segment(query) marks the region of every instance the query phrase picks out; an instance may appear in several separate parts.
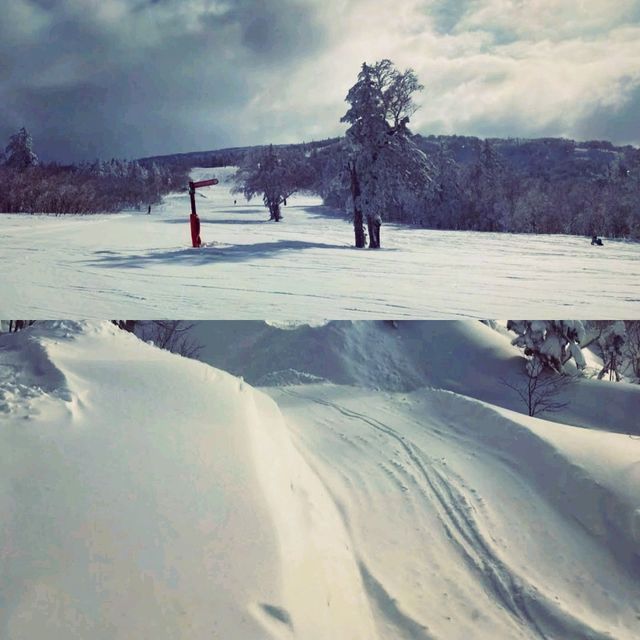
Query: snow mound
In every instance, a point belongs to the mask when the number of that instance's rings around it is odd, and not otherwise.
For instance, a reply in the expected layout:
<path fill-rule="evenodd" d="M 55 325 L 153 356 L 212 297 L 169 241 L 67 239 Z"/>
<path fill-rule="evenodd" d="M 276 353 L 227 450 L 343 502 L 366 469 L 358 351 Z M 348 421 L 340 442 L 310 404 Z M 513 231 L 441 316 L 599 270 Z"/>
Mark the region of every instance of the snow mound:
<path fill-rule="evenodd" d="M 0 433 L 0 517 L 2 523 L 0 579 L 0 627 L 6 640 L 92 638 L 97 640 L 139 638 L 276 638 L 375 637 L 371 616 L 347 533 L 336 508 L 319 479 L 293 446 L 279 409 L 272 400 L 235 377 L 204 364 L 157 349 L 107 323 L 42 323 L 20 333 L 1 336 L 0 347 L 1 386 L 5 407 Z M 36 408 L 25 422 L 11 397 L 19 383 L 21 389 L 42 390 L 28 399 Z"/>
<path fill-rule="evenodd" d="M 504 385 L 504 380 L 518 380 L 524 370 L 524 359 L 520 350 L 511 344 L 511 337 L 478 321 L 335 321 L 319 326 L 301 325 L 284 329 L 256 321 L 230 322 L 197 322 L 194 329 L 197 340 L 204 345 L 200 358 L 206 362 L 242 376 L 252 384 L 266 386 L 283 384 L 276 372 L 292 370 L 338 384 L 387 391 L 408 391 L 428 387 L 445 389 L 517 411 L 526 410 L 516 393 Z M 545 417 L 575 425 L 640 435 L 640 427 L 636 416 L 640 414 L 640 386 L 582 379 L 565 390 L 568 406 L 562 411 Z"/>
<path fill-rule="evenodd" d="M 41 325 L 37 325 L 28 330 L 11 335 L 0 336 L 0 352 L 2 356 L 0 364 L 0 413 L 29 418 L 39 412 L 39 406 L 51 399 L 60 399 L 71 403 L 73 399 L 66 376 L 52 362 L 47 349 L 47 340 L 42 339 Z M 71 322 L 53 322 L 48 324 L 46 334 L 51 342 L 70 336 L 73 331 L 78 329 L 79 324 Z"/>

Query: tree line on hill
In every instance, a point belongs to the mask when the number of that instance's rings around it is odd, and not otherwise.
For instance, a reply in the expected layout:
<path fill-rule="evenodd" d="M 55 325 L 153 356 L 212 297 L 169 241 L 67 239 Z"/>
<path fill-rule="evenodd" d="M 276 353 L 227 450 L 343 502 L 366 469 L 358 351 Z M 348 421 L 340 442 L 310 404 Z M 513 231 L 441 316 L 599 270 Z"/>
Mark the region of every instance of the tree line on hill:
<path fill-rule="evenodd" d="M 74 165 L 60 166 L 54 163 L 42 164 L 33 150 L 33 141 L 27 129 L 23 128 L 11 137 L 5 151 L 4 157 L 0 156 L 0 213 L 15 213 L 83 214 L 119 211 L 123 209 L 136 209 L 158 203 L 164 194 L 184 187 L 188 180 L 188 171 L 180 167 L 159 165 L 119 159 Z"/>
<path fill-rule="evenodd" d="M 165 192 L 185 188 L 191 166 L 240 166 L 235 177 L 235 191 L 248 197 L 261 196 L 273 222 L 281 220 L 281 207 L 296 190 L 320 195 L 326 205 L 344 212 L 353 221 L 356 246 L 379 247 L 381 221 L 404 223 L 434 229 L 522 233 L 548 233 L 640 239 L 640 150 L 633 147 L 617 147 L 605 142 L 581 143 L 550 139 L 519 141 L 450 136 L 422 136 L 411 133 L 408 124 L 417 107 L 413 96 L 423 88 L 413 70 L 399 71 L 389 59 L 364 64 L 346 98 L 348 109 L 341 119 L 348 127 L 344 137 L 301 144 L 229 149 L 182 154 L 131 161 L 114 160 L 78 166 L 40 165 L 33 151 L 31 139 L 24 128 L 11 138 L 4 163 L 0 157 L 0 212 L 84 213 L 116 210 L 156 203 Z"/>
<path fill-rule="evenodd" d="M 256 184 L 263 184 L 264 203 L 272 210 L 276 192 L 280 191 L 280 202 L 297 190 L 319 194 L 326 205 L 345 211 L 354 222 L 355 244 L 363 247 L 366 225 L 371 239 L 373 221 L 384 220 L 438 229 L 525 233 L 558 233 L 640 239 L 640 150 L 633 147 L 616 147 L 606 142 L 575 143 L 569 140 L 509 141 L 453 136 L 424 137 L 412 134 L 407 125 L 416 108 L 412 96 L 423 88 L 412 69 L 400 72 L 389 59 L 363 65 L 356 81 L 345 99 L 350 106 L 341 120 L 349 125 L 345 136 L 310 147 L 297 145 L 249 149 L 243 154 L 236 180 L 236 190 L 250 196 L 257 194 Z"/>

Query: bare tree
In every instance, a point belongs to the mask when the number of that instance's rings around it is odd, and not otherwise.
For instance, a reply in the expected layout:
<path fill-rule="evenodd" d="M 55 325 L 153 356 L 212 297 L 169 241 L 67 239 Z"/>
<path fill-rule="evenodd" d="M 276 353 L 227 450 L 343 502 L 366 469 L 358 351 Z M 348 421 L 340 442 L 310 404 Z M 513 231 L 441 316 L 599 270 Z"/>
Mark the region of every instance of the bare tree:
<path fill-rule="evenodd" d="M 520 380 L 514 383 L 501 377 L 501 382 L 506 386 L 516 392 L 527 408 L 528 416 L 535 416 L 544 413 L 550 413 L 560 411 L 569 405 L 569 401 L 563 401 L 559 399 L 560 394 L 575 382 L 576 377 L 566 374 L 559 374 L 547 368 L 537 358 L 528 361 L 524 372 L 520 374 Z"/>
<path fill-rule="evenodd" d="M 195 340 L 191 331 L 196 324 L 178 320 L 154 320 L 156 321 L 140 322 L 138 325 L 138 334 L 141 339 L 152 342 L 155 346 L 189 358 L 197 358 L 204 347 Z"/>
<path fill-rule="evenodd" d="M 8 329 L 9 333 L 13 332 L 17 332 L 28 327 L 33 325 L 37 321 L 33 320 L 8 320 Z"/>

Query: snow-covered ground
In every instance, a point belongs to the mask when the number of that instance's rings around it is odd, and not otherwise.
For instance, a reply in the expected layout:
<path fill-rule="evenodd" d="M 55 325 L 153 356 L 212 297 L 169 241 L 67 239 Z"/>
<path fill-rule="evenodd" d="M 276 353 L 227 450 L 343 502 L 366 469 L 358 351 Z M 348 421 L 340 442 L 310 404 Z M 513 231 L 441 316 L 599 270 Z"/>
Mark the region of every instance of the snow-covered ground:
<path fill-rule="evenodd" d="M 214 367 L 161 351 L 106 323 L 41 323 L 20 333 L 0 336 L 0 635 L 8 640 L 94 638 L 365 639 L 583 638 L 633 640 L 640 625 L 640 444 L 633 416 L 640 414 L 640 386 L 584 380 L 571 388 L 571 411 L 555 423 L 514 412 L 501 378 L 519 363 L 506 337 L 479 323 L 342 323 L 282 330 L 253 323 L 200 323 L 195 330 L 205 345 L 202 358 L 268 385 L 260 390 Z"/>
<path fill-rule="evenodd" d="M 592 247 L 586 237 L 519 235 L 424 230 L 394 225 L 383 226 L 381 251 L 354 250 L 351 224 L 325 209 L 315 197 L 291 197 L 281 223 L 267 223 L 267 211 L 257 199 L 248 204 L 240 197 L 229 194 L 229 169 L 194 169 L 195 179 L 218 175 L 222 184 L 202 190 L 197 202 L 205 248 L 191 249 L 188 222 L 189 202 L 187 193 L 171 194 L 150 216 L 137 212 L 106 216 L 68 217 L 0 215 L 0 317 L 42 318 L 77 317 L 88 318 L 248 318 L 253 319 L 368 318 L 519 317 L 636 318 L 640 313 L 640 243 L 605 241 L 605 247 Z"/>

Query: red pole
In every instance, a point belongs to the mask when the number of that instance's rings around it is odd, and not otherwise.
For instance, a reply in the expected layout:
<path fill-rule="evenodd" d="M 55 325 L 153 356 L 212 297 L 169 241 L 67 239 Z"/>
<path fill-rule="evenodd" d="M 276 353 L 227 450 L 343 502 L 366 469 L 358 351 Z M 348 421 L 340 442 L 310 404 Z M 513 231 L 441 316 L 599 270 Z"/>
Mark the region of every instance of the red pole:
<path fill-rule="evenodd" d="M 189 190 L 191 209 L 191 214 L 193 215 L 197 215 L 196 211 L 195 194 L 195 186 L 192 180 L 189 183 Z"/>
<path fill-rule="evenodd" d="M 191 208 L 190 223 L 190 228 L 192 243 L 192 247 L 197 248 L 201 246 L 200 229 L 200 223 L 198 215 L 197 217 L 195 198 L 195 185 L 191 180 L 189 183 L 189 191 Z"/>

